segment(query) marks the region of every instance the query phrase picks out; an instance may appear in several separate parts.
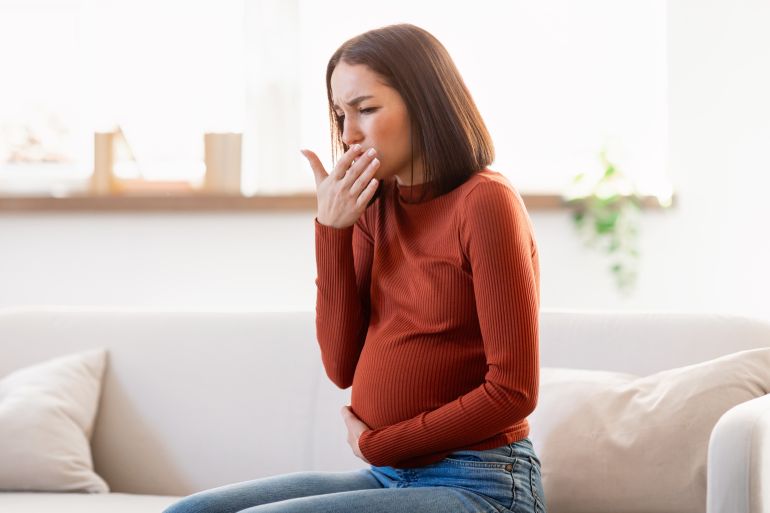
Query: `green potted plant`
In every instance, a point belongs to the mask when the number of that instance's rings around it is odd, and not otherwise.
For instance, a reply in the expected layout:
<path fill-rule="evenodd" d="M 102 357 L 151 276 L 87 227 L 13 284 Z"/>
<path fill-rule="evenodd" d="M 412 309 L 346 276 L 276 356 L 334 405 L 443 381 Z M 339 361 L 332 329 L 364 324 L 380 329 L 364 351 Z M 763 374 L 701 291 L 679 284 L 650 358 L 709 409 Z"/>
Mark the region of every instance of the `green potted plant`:
<path fill-rule="evenodd" d="M 587 246 L 602 251 L 609 262 L 609 267 L 619 291 L 626 296 L 632 293 L 635 287 L 638 274 L 639 250 L 638 245 L 641 204 L 641 197 L 634 185 L 606 156 L 606 150 L 602 150 L 600 154 L 603 172 L 597 173 L 581 173 L 575 176 L 562 198 L 572 210 L 572 218 L 577 231 Z"/>

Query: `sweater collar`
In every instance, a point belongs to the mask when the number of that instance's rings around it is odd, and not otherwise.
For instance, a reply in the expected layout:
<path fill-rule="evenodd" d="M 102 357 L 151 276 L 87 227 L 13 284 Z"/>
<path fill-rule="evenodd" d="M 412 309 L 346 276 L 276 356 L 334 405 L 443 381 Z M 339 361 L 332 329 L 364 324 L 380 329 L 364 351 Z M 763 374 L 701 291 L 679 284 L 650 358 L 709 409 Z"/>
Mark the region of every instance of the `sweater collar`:
<path fill-rule="evenodd" d="M 394 180 L 395 187 L 397 196 L 401 202 L 410 204 L 415 203 L 420 203 L 419 199 L 424 189 L 427 190 L 425 197 L 422 202 L 432 199 L 433 195 L 428 186 L 428 182 L 423 182 L 425 183 L 410 185 L 401 185 L 396 181 Z"/>

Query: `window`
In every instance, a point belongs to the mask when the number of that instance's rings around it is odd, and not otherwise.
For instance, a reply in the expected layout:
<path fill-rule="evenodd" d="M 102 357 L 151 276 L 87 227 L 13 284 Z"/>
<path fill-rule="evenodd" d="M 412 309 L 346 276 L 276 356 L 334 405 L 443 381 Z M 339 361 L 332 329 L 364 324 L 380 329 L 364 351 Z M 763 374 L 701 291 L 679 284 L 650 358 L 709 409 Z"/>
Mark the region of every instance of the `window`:
<path fill-rule="evenodd" d="M 116 162 L 116 175 L 128 178 L 201 180 L 203 175 L 203 134 L 208 131 L 242 131 L 246 105 L 243 0 L 222 0 L 198 2 L 99 0 L 19 1 L 0 3 L 0 43 L 11 60 L 6 67 L 17 72 L 0 84 L 0 167 L 3 189 L 35 190 L 76 184 L 88 178 L 93 168 L 93 132 L 110 131 L 119 126 L 128 141 L 134 161 Z"/>
<path fill-rule="evenodd" d="M 149 179 L 203 179 L 203 133 L 209 131 L 243 131 L 242 189 L 248 195 L 315 191 L 312 174 L 298 151 L 302 146 L 315 150 L 330 169 L 331 159 L 324 76 L 328 58 L 343 41 L 363 31 L 392 23 L 407 22 L 424 27 L 444 43 L 457 64 L 491 132 L 498 156 L 491 168 L 505 174 L 523 192 L 560 192 L 576 173 L 599 170 L 601 149 L 648 194 L 671 194 L 666 168 L 666 6 L 662 0 L 646 2 L 607 0 L 497 1 L 493 0 L 425 2 L 393 0 L 385 4 L 364 0 L 353 3 L 334 0 L 201 0 L 181 3 L 167 0 L 62 0 L 56 1 L 0 0 L 0 42 L 6 50 L 8 72 L 0 87 L 0 187 L 87 179 L 93 166 L 93 132 L 120 124 L 139 167 L 124 164 L 116 171 L 127 176 L 138 173 Z"/>

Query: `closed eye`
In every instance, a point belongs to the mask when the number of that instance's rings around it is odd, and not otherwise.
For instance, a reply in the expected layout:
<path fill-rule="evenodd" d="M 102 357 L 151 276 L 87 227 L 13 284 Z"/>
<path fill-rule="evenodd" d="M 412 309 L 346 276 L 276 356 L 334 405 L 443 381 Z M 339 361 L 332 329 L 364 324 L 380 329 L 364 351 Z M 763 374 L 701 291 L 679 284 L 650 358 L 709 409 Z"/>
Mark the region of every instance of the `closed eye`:
<path fill-rule="evenodd" d="M 369 114 L 374 112 L 378 110 L 378 108 L 372 107 L 364 109 L 360 109 L 359 112 L 363 114 Z M 337 114 L 337 119 L 340 121 L 344 120 L 345 116 L 343 115 Z"/>

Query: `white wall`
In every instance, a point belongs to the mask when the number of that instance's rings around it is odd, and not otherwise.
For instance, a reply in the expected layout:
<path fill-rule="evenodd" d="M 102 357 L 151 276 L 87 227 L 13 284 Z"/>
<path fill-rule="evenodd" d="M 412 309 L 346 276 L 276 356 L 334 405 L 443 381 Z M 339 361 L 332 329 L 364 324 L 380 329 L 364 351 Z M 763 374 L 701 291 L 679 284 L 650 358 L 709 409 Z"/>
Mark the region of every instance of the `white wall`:
<path fill-rule="evenodd" d="M 552 308 L 650 309 L 736 313 L 770 319 L 770 285 L 768 227 L 770 202 L 766 201 L 770 177 L 770 96 L 770 31 L 770 4 L 761 0 L 739 2 L 679 0 L 669 3 L 669 164 L 679 202 L 674 211 L 649 211 L 644 215 L 640 281 L 636 295 L 625 299 L 616 292 L 609 272 L 595 254 L 581 247 L 566 211 L 531 212 L 541 253 L 542 307 Z M 0 214 L 0 305 L 77 304 L 276 309 L 314 309 L 315 300 L 315 267 L 313 237 L 313 212 L 278 215 L 254 214 Z"/>

